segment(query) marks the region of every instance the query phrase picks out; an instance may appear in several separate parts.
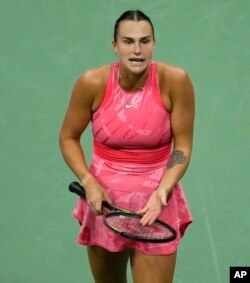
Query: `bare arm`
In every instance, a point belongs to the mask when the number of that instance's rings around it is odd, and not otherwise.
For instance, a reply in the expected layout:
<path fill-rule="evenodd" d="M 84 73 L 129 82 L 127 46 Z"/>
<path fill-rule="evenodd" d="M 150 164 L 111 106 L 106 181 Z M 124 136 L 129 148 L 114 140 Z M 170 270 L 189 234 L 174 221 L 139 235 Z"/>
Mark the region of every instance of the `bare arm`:
<path fill-rule="evenodd" d="M 86 163 L 83 150 L 80 143 L 80 139 L 83 132 L 88 125 L 91 118 L 91 110 L 93 102 L 94 96 L 91 92 L 91 87 L 89 86 L 88 79 L 83 74 L 78 80 L 75 85 L 73 89 L 71 98 L 66 112 L 59 136 L 59 140 L 61 151 L 65 161 L 69 167 L 75 174 L 78 178 L 81 181 L 90 174 Z"/>
<path fill-rule="evenodd" d="M 170 192 L 174 185 L 179 181 L 186 171 L 188 167 L 190 161 L 192 150 L 193 139 L 194 117 L 195 108 L 194 97 L 194 92 L 192 84 L 190 79 L 187 73 L 182 70 L 178 70 L 173 83 L 170 91 L 171 107 L 171 124 L 173 136 L 173 151 L 167 166 L 167 169 L 163 177 L 159 186 L 159 189 L 165 190 L 168 192 Z"/>
<path fill-rule="evenodd" d="M 165 172 L 162 178 L 158 188 L 152 195 L 147 204 L 139 213 L 143 213 L 145 214 L 141 221 L 143 225 L 152 224 L 159 215 L 163 207 L 167 205 L 167 197 L 172 189 L 185 173 L 189 164 L 191 156 L 193 139 L 194 115 L 194 90 L 190 79 L 187 73 L 181 69 L 177 69 L 174 73 L 171 82 L 171 87 L 169 91 L 169 96 L 171 104 L 171 124 L 173 136 L 173 150 Z"/>
<path fill-rule="evenodd" d="M 101 201 L 104 200 L 111 202 L 104 190 L 94 177 L 91 174 L 85 159 L 84 150 L 81 145 L 80 140 L 82 134 L 88 125 L 91 119 L 91 115 L 96 102 L 98 99 L 97 93 L 104 91 L 95 71 L 90 71 L 79 78 L 73 89 L 72 94 L 65 116 L 61 129 L 59 137 L 60 148 L 65 161 L 69 167 L 86 189 L 88 203 L 94 212 L 100 211 L 101 207 Z"/>

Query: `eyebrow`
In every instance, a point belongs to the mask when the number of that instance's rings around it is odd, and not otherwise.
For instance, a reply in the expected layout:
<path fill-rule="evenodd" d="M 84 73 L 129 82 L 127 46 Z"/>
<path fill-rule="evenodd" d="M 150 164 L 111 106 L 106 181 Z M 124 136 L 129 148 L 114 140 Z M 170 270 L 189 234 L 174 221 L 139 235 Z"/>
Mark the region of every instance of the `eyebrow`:
<path fill-rule="evenodd" d="M 142 40 L 146 39 L 150 39 L 153 37 L 149 35 L 150 36 L 145 36 L 139 39 Z M 134 38 L 129 37 L 125 36 L 120 37 L 123 39 L 134 40 Z"/>

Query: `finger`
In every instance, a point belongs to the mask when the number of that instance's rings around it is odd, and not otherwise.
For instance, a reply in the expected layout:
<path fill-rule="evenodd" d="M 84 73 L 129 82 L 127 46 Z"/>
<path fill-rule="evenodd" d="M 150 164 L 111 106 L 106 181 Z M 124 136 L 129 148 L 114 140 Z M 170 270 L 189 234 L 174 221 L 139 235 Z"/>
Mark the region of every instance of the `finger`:
<path fill-rule="evenodd" d="M 108 196 L 110 195 L 105 195 L 104 200 L 110 204 L 112 204 L 112 201 L 110 197 Z"/>
<path fill-rule="evenodd" d="M 102 212 L 102 202 L 101 201 L 97 201 L 95 204 L 95 210 L 97 215 L 100 215 Z"/>
<path fill-rule="evenodd" d="M 141 226 L 145 226 L 149 224 L 151 220 L 152 216 L 150 212 L 149 212 L 145 214 L 144 215 L 140 221 L 140 223 L 143 225 Z"/>
<path fill-rule="evenodd" d="M 142 221 L 140 221 L 143 226 L 148 225 L 152 225 L 158 217 L 160 215 L 161 211 L 161 209 L 157 209 L 159 210 L 148 210 L 143 216 L 141 220 Z"/>
<path fill-rule="evenodd" d="M 143 218 L 141 218 L 140 222 L 142 226 L 146 226 L 148 222 L 147 218 L 146 218 L 144 214 Z"/>
<path fill-rule="evenodd" d="M 139 214 L 144 214 L 148 211 L 148 207 L 146 205 L 144 208 L 136 212 Z"/>
<path fill-rule="evenodd" d="M 93 205 L 89 204 L 89 208 L 90 208 L 93 214 L 97 215 L 97 213 L 95 207 Z"/>
<path fill-rule="evenodd" d="M 153 216 L 149 219 L 148 223 L 149 227 L 151 225 L 156 221 L 157 217 L 153 217 Z"/>
<path fill-rule="evenodd" d="M 92 201 L 88 203 L 91 210 L 95 215 L 99 215 L 102 214 L 101 202 L 99 201 Z"/>

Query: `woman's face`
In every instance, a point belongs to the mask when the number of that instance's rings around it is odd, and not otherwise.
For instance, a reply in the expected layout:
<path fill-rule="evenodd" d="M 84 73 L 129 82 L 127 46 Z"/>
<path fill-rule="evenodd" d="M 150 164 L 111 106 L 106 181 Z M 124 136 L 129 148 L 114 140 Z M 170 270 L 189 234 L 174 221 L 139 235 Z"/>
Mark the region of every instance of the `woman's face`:
<path fill-rule="evenodd" d="M 119 58 L 120 64 L 120 69 L 129 71 L 135 74 L 139 74 L 143 72 L 148 67 L 150 62 L 152 58 L 153 51 L 155 47 L 155 42 L 154 42 L 152 29 L 150 23 L 144 20 L 141 21 L 125 20 L 120 22 L 117 35 L 117 41 L 112 43 L 114 51 L 115 51 Z"/>

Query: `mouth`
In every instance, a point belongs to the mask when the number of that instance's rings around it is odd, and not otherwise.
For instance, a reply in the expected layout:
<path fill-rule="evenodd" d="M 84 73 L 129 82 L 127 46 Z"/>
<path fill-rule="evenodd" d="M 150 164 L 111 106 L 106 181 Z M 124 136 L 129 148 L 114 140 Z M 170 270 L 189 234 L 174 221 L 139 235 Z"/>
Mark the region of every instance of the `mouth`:
<path fill-rule="evenodd" d="M 141 58 L 130 58 L 129 61 L 133 63 L 143 63 L 145 60 Z"/>

